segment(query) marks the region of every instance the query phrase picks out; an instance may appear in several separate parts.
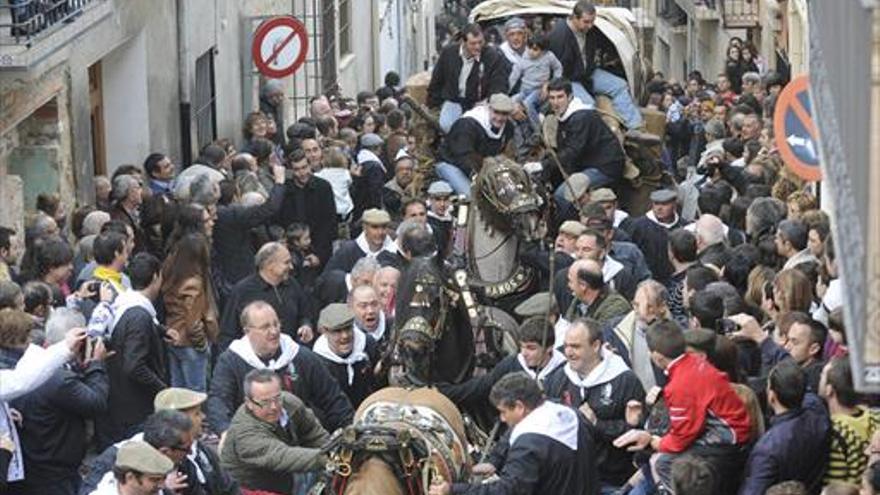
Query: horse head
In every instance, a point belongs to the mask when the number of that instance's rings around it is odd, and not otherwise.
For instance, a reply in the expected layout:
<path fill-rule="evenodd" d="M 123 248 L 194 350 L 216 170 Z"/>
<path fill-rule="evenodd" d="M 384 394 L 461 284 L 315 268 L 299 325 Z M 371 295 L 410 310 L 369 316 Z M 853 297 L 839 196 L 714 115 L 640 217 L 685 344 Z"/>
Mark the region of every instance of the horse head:
<path fill-rule="evenodd" d="M 398 285 L 396 308 L 396 325 L 394 349 L 399 362 L 403 366 L 408 377 L 426 383 L 430 381 L 433 354 L 435 343 L 441 338 L 450 306 L 450 298 L 441 272 L 434 260 L 427 258 L 415 258 L 402 275 Z"/>
<path fill-rule="evenodd" d="M 502 232 L 512 232 L 522 239 L 528 241 L 536 240 L 540 234 L 540 209 L 542 202 L 527 174 L 518 163 L 502 155 L 485 158 L 474 186 L 475 192 L 474 196 L 478 207 L 492 227 Z"/>

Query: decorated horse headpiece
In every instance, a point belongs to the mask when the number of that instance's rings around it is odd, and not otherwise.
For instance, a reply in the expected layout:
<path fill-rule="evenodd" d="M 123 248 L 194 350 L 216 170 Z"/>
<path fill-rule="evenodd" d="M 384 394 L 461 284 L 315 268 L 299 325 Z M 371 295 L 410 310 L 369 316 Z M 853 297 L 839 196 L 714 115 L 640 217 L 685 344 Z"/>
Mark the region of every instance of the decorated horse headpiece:
<path fill-rule="evenodd" d="M 414 277 L 408 284 L 410 292 L 408 302 L 398 299 L 398 303 L 404 303 L 403 314 L 397 313 L 403 317 L 402 324 L 398 331 L 399 337 L 403 339 L 417 337 L 427 338 L 431 342 L 438 340 L 441 336 L 449 306 L 449 296 L 446 285 L 438 273 L 424 265 L 422 267 L 414 265 L 410 268 L 416 270 Z"/>
<path fill-rule="evenodd" d="M 481 197 L 491 204 L 500 213 L 514 213 L 538 209 L 541 204 L 540 198 L 534 191 L 530 180 L 520 164 L 503 156 L 487 157 L 477 179 L 477 186 Z"/>
<path fill-rule="evenodd" d="M 509 221 L 504 221 L 512 215 L 539 210 L 542 201 L 539 195 L 535 193 L 531 181 L 521 165 L 506 157 L 499 155 L 486 158 L 475 182 L 476 193 L 475 197 L 484 212 L 495 212 L 490 216 L 490 222 L 501 228 L 510 227 Z"/>

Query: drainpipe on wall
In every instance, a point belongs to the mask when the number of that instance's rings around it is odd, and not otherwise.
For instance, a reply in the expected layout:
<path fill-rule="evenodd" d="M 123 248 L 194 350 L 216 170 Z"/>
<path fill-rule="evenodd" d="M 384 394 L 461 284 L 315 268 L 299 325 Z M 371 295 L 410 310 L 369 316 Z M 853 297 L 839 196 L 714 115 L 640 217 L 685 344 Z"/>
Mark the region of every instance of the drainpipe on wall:
<path fill-rule="evenodd" d="M 189 68 L 190 52 L 190 44 L 187 30 L 189 6 L 189 0 L 177 0 L 176 4 L 177 24 L 178 69 L 180 125 L 181 139 L 181 154 L 180 159 L 182 168 L 188 167 L 192 162 L 191 110 L 190 72 Z"/>

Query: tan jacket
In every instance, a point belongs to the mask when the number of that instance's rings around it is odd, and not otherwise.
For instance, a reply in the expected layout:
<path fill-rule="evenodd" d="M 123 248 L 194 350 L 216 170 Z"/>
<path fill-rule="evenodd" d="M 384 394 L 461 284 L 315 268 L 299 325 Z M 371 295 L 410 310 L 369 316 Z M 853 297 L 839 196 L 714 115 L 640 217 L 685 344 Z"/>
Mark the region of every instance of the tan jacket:
<path fill-rule="evenodd" d="M 210 285 L 205 285 L 202 277 L 191 277 L 186 279 L 175 288 L 163 287 L 163 297 L 166 313 L 166 327 L 177 330 L 181 336 L 180 345 L 203 349 L 210 343 L 216 342 L 219 332 L 218 316 Z"/>

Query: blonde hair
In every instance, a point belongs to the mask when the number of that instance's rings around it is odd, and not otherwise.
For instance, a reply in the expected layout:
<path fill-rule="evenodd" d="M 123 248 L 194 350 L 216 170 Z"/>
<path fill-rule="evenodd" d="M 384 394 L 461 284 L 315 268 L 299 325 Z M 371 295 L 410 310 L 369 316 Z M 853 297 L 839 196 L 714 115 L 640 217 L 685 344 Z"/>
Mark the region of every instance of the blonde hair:
<path fill-rule="evenodd" d="M 339 147 L 333 146 L 324 150 L 324 165 L 328 168 L 339 168 L 348 169 L 349 167 L 350 159 Z"/>
<path fill-rule="evenodd" d="M 23 311 L 15 309 L 6 308 L 0 311 L 0 347 L 5 348 L 12 348 L 21 347 L 27 344 L 29 340 L 30 333 L 33 327 L 33 320 L 31 316 Z"/>

